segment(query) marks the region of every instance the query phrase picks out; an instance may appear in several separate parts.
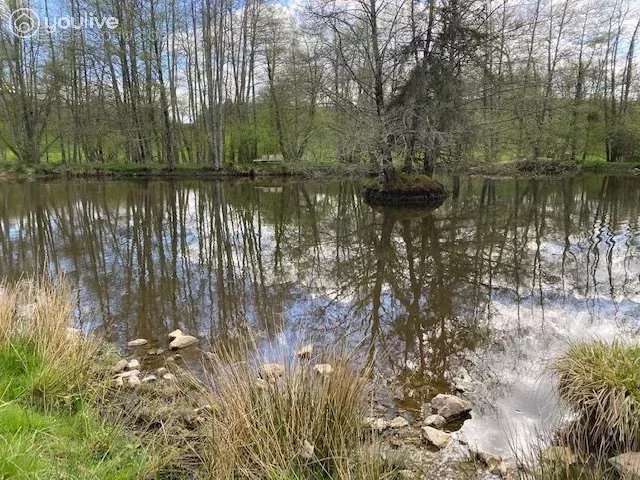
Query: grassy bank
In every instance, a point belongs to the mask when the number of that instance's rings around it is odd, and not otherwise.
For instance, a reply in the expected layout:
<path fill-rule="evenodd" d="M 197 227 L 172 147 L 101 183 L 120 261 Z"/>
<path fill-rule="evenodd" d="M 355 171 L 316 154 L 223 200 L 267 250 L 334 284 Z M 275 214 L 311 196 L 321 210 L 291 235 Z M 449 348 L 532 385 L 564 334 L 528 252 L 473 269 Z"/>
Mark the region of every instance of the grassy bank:
<path fill-rule="evenodd" d="M 204 378 L 197 379 L 168 360 L 163 373 L 148 381 L 151 371 L 145 371 L 144 363 L 113 368 L 124 361 L 103 343 L 70 328 L 73 305 L 65 289 L 47 282 L 22 282 L 17 285 L 0 287 L 0 479 L 71 479 L 78 480 L 173 479 L 366 480 L 396 479 L 396 471 L 384 463 L 362 421 L 367 410 L 368 383 L 362 372 L 352 369 L 344 355 L 306 355 L 269 365 L 249 348 L 203 355 Z"/>
<path fill-rule="evenodd" d="M 126 163 L 83 164 L 67 166 L 60 164 L 55 165 L 43 163 L 31 166 L 21 166 L 13 164 L 0 165 L 0 178 L 17 179 L 44 178 L 197 178 L 217 178 L 240 177 L 269 176 L 297 176 L 301 177 L 330 176 L 350 177 L 354 175 L 361 176 L 369 174 L 369 168 L 365 165 L 342 164 L 337 162 L 319 163 L 302 162 L 294 164 L 276 163 L 249 163 L 230 166 L 226 166 L 218 170 L 202 165 L 179 165 L 172 169 L 160 164 L 147 164 L 143 165 Z"/>
<path fill-rule="evenodd" d="M 117 479 L 142 478 L 153 469 L 154 458 L 135 437 L 129 435 L 116 423 L 106 422 L 94 407 L 93 398 L 101 381 L 94 364 L 98 346 L 93 341 L 80 338 L 76 332 L 69 329 L 71 306 L 64 291 L 47 286 L 35 287 L 31 284 L 23 283 L 14 288 L 3 288 L 0 304 L 0 479 Z"/>

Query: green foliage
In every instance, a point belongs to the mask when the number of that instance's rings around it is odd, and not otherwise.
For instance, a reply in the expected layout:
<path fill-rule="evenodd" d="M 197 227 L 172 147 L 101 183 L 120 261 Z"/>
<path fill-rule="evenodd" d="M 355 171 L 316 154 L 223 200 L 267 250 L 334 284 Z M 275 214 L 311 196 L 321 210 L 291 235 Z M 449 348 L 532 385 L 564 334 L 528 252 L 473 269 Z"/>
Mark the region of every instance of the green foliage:
<path fill-rule="evenodd" d="M 140 478 L 145 469 L 148 456 L 137 441 L 130 439 L 120 428 L 107 425 L 82 401 L 72 410 L 34 401 L 33 392 L 37 390 L 41 375 L 47 371 L 41 357 L 30 342 L 22 339 L 16 339 L 0 347 L 0 479 L 64 479 L 119 480 Z"/>

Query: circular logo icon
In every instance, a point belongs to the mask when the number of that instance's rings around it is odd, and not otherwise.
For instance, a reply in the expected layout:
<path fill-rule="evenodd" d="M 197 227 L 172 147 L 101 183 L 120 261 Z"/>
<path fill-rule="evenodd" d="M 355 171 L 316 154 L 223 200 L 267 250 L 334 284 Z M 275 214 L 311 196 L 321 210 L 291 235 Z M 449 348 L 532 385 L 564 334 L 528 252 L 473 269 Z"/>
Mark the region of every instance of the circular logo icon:
<path fill-rule="evenodd" d="M 12 32 L 16 37 L 23 38 L 28 38 L 36 34 L 40 27 L 40 20 L 36 12 L 29 8 L 20 8 L 13 11 L 11 15 L 11 24 Z"/>

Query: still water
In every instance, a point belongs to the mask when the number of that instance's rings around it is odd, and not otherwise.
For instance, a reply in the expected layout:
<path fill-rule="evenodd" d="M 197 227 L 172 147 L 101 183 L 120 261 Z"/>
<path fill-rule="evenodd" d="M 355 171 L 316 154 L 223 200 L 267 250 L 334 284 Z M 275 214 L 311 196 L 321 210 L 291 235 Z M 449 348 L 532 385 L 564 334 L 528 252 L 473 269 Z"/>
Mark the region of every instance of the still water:
<path fill-rule="evenodd" d="M 27 274 L 62 273 L 74 288 L 78 325 L 124 347 L 129 339 L 145 337 L 157 346 L 166 346 L 166 333 L 176 328 L 205 338 L 204 349 L 251 334 L 290 348 L 310 339 L 323 346 L 350 342 L 372 359 L 390 383 L 389 407 L 415 411 L 437 392 L 461 389 L 474 403 L 473 418 L 463 425 L 462 436 L 499 454 L 537 430 L 545 430 L 560 415 L 547 365 L 572 341 L 588 338 L 635 338 L 640 332 L 640 177 L 582 176 L 557 180 L 501 180 L 463 177 L 445 179 L 452 195 L 438 211 L 376 210 L 364 204 L 354 183 L 283 180 L 230 181 L 65 181 L 0 184 L 0 277 L 11 280 Z"/>

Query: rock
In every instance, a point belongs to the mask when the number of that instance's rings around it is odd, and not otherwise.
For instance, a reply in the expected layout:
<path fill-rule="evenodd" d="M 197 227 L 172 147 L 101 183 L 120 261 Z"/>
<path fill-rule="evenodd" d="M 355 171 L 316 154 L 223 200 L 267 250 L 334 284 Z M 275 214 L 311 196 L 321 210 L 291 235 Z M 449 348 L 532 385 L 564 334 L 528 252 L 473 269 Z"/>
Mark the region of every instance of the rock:
<path fill-rule="evenodd" d="M 133 375 L 128 377 L 128 382 L 129 386 L 135 388 L 139 386 L 140 386 L 141 382 L 138 376 L 137 375 Z"/>
<path fill-rule="evenodd" d="M 391 420 L 388 424 L 389 428 L 396 429 L 404 428 L 405 427 L 409 426 L 409 422 L 403 417 L 402 416 L 398 416 Z"/>
<path fill-rule="evenodd" d="M 148 340 L 140 338 L 139 339 L 133 340 L 128 342 L 128 347 L 137 347 L 145 345 L 148 343 Z"/>
<path fill-rule="evenodd" d="M 114 378 L 128 378 L 134 376 L 138 376 L 140 372 L 138 369 L 132 369 L 134 370 L 129 370 L 121 373 L 115 376 L 117 377 Z"/>
<path fill-rule="evenodd" d="M 163 354 L 165 351 L 165 350 L 161 348 L 156 348 L 158 349 L 152 349 L 147 352 L 147 354 L 151 356 L 155 356 Z"/>
<path fill-rule="evenodd" d="M 640 478 L 640 452 L 627 452 L 611 458 L 608 461 L 620 474 L 623 478 L 636 479 Z"/>
<path fill-rule="evenodd" d="M 124 381 L 122 377 L 116 377 L 114 380 L 114 384 L 118 387 L 120 387 L 124 386 Z"/>
<path fill-rule="evenodd" d="M 439 415 L 435 414 L 437 415 L 430 415 L 425 418 L 423 422 L 423 426 L 429 426 L 437 428 L 439 428 L 446 424 L 446 420 L 443 416 Z"/>
<path fill-rule="evenodd" d="M 167 368 L 163 367 L 161 367 L 156 370 L 156 374 L 161 377 L 168 373 L 168 372 Z"/>
<path fill-rule="evenodd" d="M 366 417 L 364 420 L 365 425 L 372 430 L 380 432 L 384 430 L 389 426 L 386 420 L 382 418 Z"/>
<path fill-rule="evenodd" d="M 117 374 L 122 372 L 126 369 L 128 365 L 128 361 L 125 359 L 120 359 L 111 369 L 112 373 Z"/>
<path fill-rule="evenodd" d="M 314 456 L 314 446 L 306 440 L 305 440 L 301 449 L 300 454 L 301 457 L 306 460 L 311 460 Z"/>
<path fill-rule="evenodd" d="M 449 420 L 463 416 L 471 411 L 472 407 L 471 403 L 458 397 L 453 395 L 439 394 L 431 402 L 432 409 L 436 411 L 438 415 L 442 416 L 447 420 Z"/>
<path fill-rule="evenodd" d="M 169 345 L 170 349 L 175 350 L 185 348 L 196 344 L 200 341 L 195 337 L 187 335 L 182 335 L 175 338 Z"/>
<path fill-rule="evenodd" d="M 451 436 L 450 434 L 434 428 L 428 426 L 422 427 L 423 438 L 429 443 L 437 448 L 441 449 L 447 446 L 451 440 Z"/>
<path fill-rule="evenodd" d="M 176 338 L 184 335 L 183 333 L 180 329 L 176 329 L 168 334 L 168 338 L 172 340 Z"/>
<path fill-rule="evenodd" d="M 550 446 L 542 451 L 541 456 L 542 461 L 552 463 L 560 463 L 564 465 L 572 465 L 578 463 L 576 456 L 570 448 L 562 446 Z"/>
<path fill-rule="evenodd" d="M 127 367 L 129 370 L 133 370 L 141 368 L 140 367 L 140 363 L 137 359 L 133 359 L 129 361 Z"/>
<path fill-rule="evenodd" d="M 142 379 L 142 383 L 146 383 L 153 382 L 157 381 L 157 376 L 151 374 L 146 376 Z"/>
<path fill-rule="evenodd" d="M 306 359 L 310 358 L 312 354 L 314 349 L 314 345 L 312 344 L 308 344 L 303 346 L 296 352 L 296 356 L 301 359 Z"/>
<path fill-rule="evenodd" d="M 314 371 L 319 374 L 322 375 L 330 375 L 333 371 L 333 367 L 329 364 L 318 364 L 314 366 Z"/>
<path fill-rule="evenodd" d="M 167 381 L 175 381 L 176 379 L 175 375 L 171 373 L 167 373 L 163 375 L 162 378 Z"/>
<path fill-rule="evenodd" d="M 261 370 L 261 375 L 263 379 L 271 381 L 275 380 L 283 376 L 285 372 L 285 369 L 283 365 L 278 363 L 268 363 L 262 365 Z"/>

